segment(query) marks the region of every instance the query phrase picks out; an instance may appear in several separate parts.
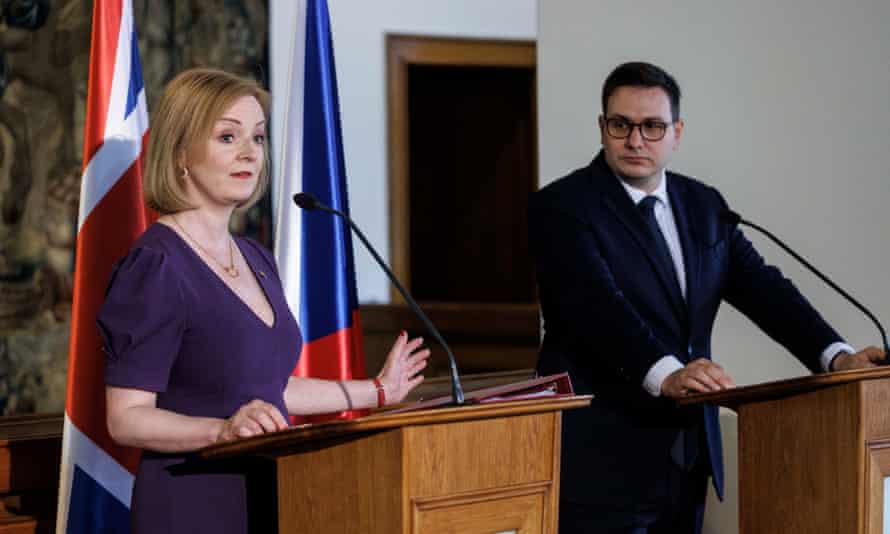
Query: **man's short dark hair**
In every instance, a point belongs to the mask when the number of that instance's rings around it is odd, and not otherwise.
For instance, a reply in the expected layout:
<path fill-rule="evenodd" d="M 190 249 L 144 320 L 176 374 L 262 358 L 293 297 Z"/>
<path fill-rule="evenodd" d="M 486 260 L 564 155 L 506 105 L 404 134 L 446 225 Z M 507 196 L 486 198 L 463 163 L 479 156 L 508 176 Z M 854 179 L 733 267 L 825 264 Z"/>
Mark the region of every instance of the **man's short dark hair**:
<path fill-rule="evenodd" d="M 608 100 L 617 88 L 626 86 L 650 88 L 655 87 L 663 89 L 669 97 L 673 121 L 679 120 L 679 107 L 681 92 L 679 86 L 674 78 L 658 66 L 644 62 L 629 62 L 620 65 L 611 72 L 604 82 L 602 93 L 602 105 L 603 113 L 606 113 Z"/>

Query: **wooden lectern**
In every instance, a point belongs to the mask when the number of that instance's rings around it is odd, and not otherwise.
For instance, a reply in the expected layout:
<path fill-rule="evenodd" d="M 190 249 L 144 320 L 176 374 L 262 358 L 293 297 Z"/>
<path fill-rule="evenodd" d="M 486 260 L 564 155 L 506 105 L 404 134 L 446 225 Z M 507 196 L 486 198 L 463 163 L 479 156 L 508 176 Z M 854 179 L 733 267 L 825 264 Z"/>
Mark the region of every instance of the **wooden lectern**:
<path fill-rule="evenodd" d="M 881 368 L 830 373 L 738 388 L 722 392 L 692 395 L 682 400 L 681 404 L 707 402 L 731 408 L 738 413 L 739 495 L 740 534 L 796 533 L 877 534 L 884 532 L 883 517 L 885 494 L 885 477 L 890 476 L 890 368 Z"/>
<path fill-rule="evenodd" d="M 590 397 L 575 395 L 374 415 L 361 419 L 309 425 L 204 449 L 198 453 L 205 461 L 220 462 L 247 473 L 250 532 L 373 533 L 388 534 L 459 533 L 463 534 L 509 532 L 556 534 L 562 410 L 589 405 Z"/>

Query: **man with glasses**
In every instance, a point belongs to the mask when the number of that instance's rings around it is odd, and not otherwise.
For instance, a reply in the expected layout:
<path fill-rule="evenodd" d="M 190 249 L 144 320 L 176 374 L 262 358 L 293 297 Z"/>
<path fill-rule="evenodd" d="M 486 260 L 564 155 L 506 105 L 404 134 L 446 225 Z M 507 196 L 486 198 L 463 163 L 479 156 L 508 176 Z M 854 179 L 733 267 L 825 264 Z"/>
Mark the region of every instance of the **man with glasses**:
<path fill-rule="evenodd" d="M 604 82 L 599 123 L 602 149 L 591 163 L 535 193 L 530 204 L 530 242 L 535 259 L 545 330 L 538 367 L 542 374 L 569 371 L 576 392 L 595 395 L 590 408 L 564 412 L 559 533 L 698 533 L 701 529 L 708 476 L 712 477 L 717 494 L 722 496 L 723 472 L 721 439 L 716 406 L 677 409 L 673 399 L 698 391 L 712 391 L 735 387 L 732 378 L 711 359 L 710 335 L 719 304 L 725 299 L 788 349 L 814 372 L 872 366 L 884 356 L 874 346 L 856 354 L 780 272 L 765 262 L 740 230 L 719 218 L 727 204 L 716 189 L 665 169 L 678 146 L 685 126 L 679 114 L 680 89 L 674 79 L 658 66 L 637 62 L 618 66 Z"/>

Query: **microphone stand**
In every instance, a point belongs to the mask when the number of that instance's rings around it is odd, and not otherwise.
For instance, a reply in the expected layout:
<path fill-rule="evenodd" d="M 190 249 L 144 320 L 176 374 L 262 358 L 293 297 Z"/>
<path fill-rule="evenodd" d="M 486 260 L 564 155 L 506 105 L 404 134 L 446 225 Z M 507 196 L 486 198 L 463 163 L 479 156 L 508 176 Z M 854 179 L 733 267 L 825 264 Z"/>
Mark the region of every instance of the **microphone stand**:
<path fill-rule="evenodd" d="M 320 202 L 313 196 L 305 192 L 294 195 L 293 200 L 300 208 L 311 211 L 316 209 L 339 217 L 347 223 L 351 229 L 359 238 L 378 264 L 383 270 L 411 308 L 424 324 L 430 333 L 442 347 L 445 351 L 449 361 L 452 389 L 452 396 L 454 405 L 462 405 L 466 403 L 457 368 L 456 360 L 450 348 L 439 332 L 420 307 L 398 280 L 356 224 L 344 213 Z"/>
<path fill-rule="evenodd" d="M 766 229 L 754 223 L 742 218 L 741 216 L 732 210 L 726 209 L 721 214 L 721 218 L 732 224 L 742 224 L 750 227 L 760 232 L 802 264 L 814 274 L 833 289 L 839 293 L 870 319 L 879 331 L 883 344 L 883 348 L 885 355 L 883 365 L 890 365 L 890 346 L 888 346 L 886 332 L 876 317 L 863 305 L 852 296 L 837 285 L 825 275 L 809 262 L 789 247 L 777 237 Z"/>

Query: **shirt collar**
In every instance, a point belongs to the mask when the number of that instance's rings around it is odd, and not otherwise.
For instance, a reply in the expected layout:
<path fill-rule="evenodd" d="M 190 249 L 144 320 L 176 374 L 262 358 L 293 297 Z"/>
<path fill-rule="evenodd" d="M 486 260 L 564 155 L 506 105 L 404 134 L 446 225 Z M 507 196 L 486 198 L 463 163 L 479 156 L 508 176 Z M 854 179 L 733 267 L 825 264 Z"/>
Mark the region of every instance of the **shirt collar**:
<path fill-rule="evenodd" d="M 661 178 L 658 185 L 654 191 L 649 193 L 629 185 L 626 181 L 622 180 L 616 175 L 616 179 L 618 180 L 630 197 L 634 204 L 639 204 L 640 201 L 647 196 L 654 196 L 665 206 L 669 206 L 666 184 L 667 178 L 664 169 L 661 172 Z"/>

